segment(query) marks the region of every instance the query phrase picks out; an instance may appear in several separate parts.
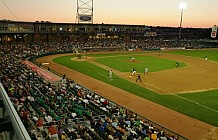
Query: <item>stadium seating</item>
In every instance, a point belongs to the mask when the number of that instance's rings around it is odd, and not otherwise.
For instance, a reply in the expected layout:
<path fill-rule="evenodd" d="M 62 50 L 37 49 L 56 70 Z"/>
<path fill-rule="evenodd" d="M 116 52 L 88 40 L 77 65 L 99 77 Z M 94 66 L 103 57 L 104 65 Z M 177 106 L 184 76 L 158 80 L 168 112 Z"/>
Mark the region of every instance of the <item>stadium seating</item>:
<path fill-rule="evenodd" d="M 141 117 L 134 113 L 101 96 L 69 79 L 67 77 L 63 77 L 67 83 L 63 84 L 59 84 L 59 86 L 55 86 L 42 78 L 20 61 L 27 58 L 30 60 L 35 56 L 41 55 L 47 53 L 53 52 L 57 50 L 61 52 L 69 51 L 69 49 L 73 50 L 74 48 L 66 47 L 66 43 L 63 44 L 59 43 L 55 43 L 56 49 L 55 47 L 51 48 L 52 44 L 45 44 L 39 46 L 35 44 L 34 47 L 29 48 L 29 45 L 20 44 L 0 45 L 1 54 L 0 59 L 1 62 L 0 67 L 1 71 L 0 75 L 0 79 L 14 106 L 33 140 L 40 137 L 46 139 L 51 136 L 48 132 L 49 124 L 53 124 L 55 127 L 59 127 L 61 131 L 66 133 L 59 134 L 59 139 L 62 134 L 71 139 L 104 139 L 145 139 L 146 137 L 169 138 L 171 137 L 161 130 L 152 126 Z M 38 129 L 36 123 L 40 116 L 43 120 L 43 130 Z M 76 94 L 81 91 L 81 95 Z M 26 51 L 32 49 L 31 52 Z M 44 51 L 41 51 L 42 47 Z"/>

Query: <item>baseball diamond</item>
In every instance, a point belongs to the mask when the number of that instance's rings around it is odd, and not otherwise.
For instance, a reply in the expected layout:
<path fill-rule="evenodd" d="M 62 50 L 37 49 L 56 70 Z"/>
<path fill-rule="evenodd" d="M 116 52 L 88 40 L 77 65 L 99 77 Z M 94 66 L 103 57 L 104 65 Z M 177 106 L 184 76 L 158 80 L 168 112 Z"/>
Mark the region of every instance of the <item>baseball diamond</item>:
<path fill-rule="evenodd" d="M 147 56 L 181 62 L 185 64 L 178 69 L 174 68 L 158 71 L 150 71 L 148 75 L 141 74 L 142 82 L 137 82 L 137 86 L 133 89 L 137 91 L 138 86 L 149 90 L 159 94 L 158 98 L 154 97 L 154 94 L 143 95 L 139 94 L 136 97 L 132 92 L 125 89 L 121 89 L 117 86 L 113 84 L 121 78 L 135 84 L 136 75 L 131 77 L 131 71 L 127 72 L 123 72 L 109 66 L 109 64 L 105 65 L 95 60 L 110 56 L 112 54 L 103 53 L 101 57 L 92 57 L 92 55 L 86 54 L 89 57 L 83 61 L 90 63 L 106 70 L 112 69 L 114 73 L 114 81 L 109 83 L 96 77 L 93 75 L 88 75 L 83 70 L 79 71 L 79 68 L 71 68 L 65 64 L 65 66 L 61 65 L 62 60 L 58 61 L 66 55 L 69 59 L 69 63 L 80 62 L 82 61 L 75 59 L 74 54 L 63 54 L 48 56 L 37 59 L 38 62 L 49 62 L 48 68 L 49 67 L 75 80 L 79 83 L 85 86 L 99 94 L 131 110 L 141 115 L 151 119 L 170 129 L 191 139 L 197 139 L 205 135 L 206 131 L 214 129 L 213 125 L 218 125 L 215 119 L 210 121 L 199 118 L 193 115 L 189 110 L 194 106 L 198 108 L 198 112 L 203 111 L 197 115 L 203 112 L 210 112 L 216 116 L 218 112 L 216 107 L 209 105 L 208 106 L 193 98 L 188 98 L 188 94 L 192 95 L 200 94 L 196 92 L 216 90 L 218 87 L 218 81 L 217 83 L 218 76 L 216 73 L 218 69 L 217 61 L 206 61 L 201 58 L 193 57 L 182 55 L 174 54 L 170 52 L 162 52 L 162 56 L 155 53 L 145 53 L 135 54 L 136 60 L 138 55 L 145 57 Z M 166 98 L 170 97 L 168 101 L 161 101 L 159 98 Z M 178 103 L 185 108 L 183 110 L 179 110 Z M 172 102 L 170 98 L 174 98 L 174 105 L 170 106 Z M 110 57 L 119 57 L 121 54 L 114 55 Z M 143 70 L 138 73 L 143 73 Z M 207 77 L 205 81 L 204 77 Z M 187 108 L 185 104 L 188 104 Z M 125 55 L 130 56 L 127 54 L 123 54 Z M 198 119 L 191 118 L 193 117 Z"/>

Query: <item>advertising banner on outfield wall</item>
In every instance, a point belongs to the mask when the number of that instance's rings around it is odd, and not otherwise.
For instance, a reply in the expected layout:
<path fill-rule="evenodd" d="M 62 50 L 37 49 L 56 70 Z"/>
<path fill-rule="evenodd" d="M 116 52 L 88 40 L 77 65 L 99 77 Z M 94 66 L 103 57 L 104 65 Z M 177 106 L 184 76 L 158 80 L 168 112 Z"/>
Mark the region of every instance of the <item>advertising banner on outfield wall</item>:
<path fill-rule="evenodd" d="M 215 24 L 212 28 L 211 34 L 211 38 L 216 38 L 217 32 L 217 26 Z"/>

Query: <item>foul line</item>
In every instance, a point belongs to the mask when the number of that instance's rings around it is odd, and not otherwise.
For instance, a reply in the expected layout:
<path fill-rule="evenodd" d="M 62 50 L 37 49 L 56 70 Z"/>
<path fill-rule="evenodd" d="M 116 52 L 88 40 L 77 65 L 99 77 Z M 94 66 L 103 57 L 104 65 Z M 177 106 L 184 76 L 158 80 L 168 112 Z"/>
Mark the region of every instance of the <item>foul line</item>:
<path fill-rule="evenodd" d="M 206 106 L 194 101 L 188 99 L 180 96 L 171 92 L 168 91 L 159 87 L 153 85 L 146 82 L 145 83 L 158 89 L 166 92 L 177 97 L 190 102 L 200 106 L 204 108 L 208 109 L 214 112 L 218 113 L 218 111 L 209 107 Z"/>
<path fill-rule="evenodd" d="M 109 78 L 103 74 L 99 73 L 98 74 L 104 77 Z"/>

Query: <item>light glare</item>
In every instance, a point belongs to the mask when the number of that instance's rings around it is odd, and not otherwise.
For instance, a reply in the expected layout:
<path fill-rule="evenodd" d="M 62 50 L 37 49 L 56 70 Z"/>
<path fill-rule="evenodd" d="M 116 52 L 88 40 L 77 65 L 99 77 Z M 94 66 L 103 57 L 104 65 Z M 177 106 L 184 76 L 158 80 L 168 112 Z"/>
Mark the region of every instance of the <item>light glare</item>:
<path fill-rule="evenodd" d="M 180 9 L 186 9 L 187 7 L 187 3 L 184 2 L 180 2 Z"/>

